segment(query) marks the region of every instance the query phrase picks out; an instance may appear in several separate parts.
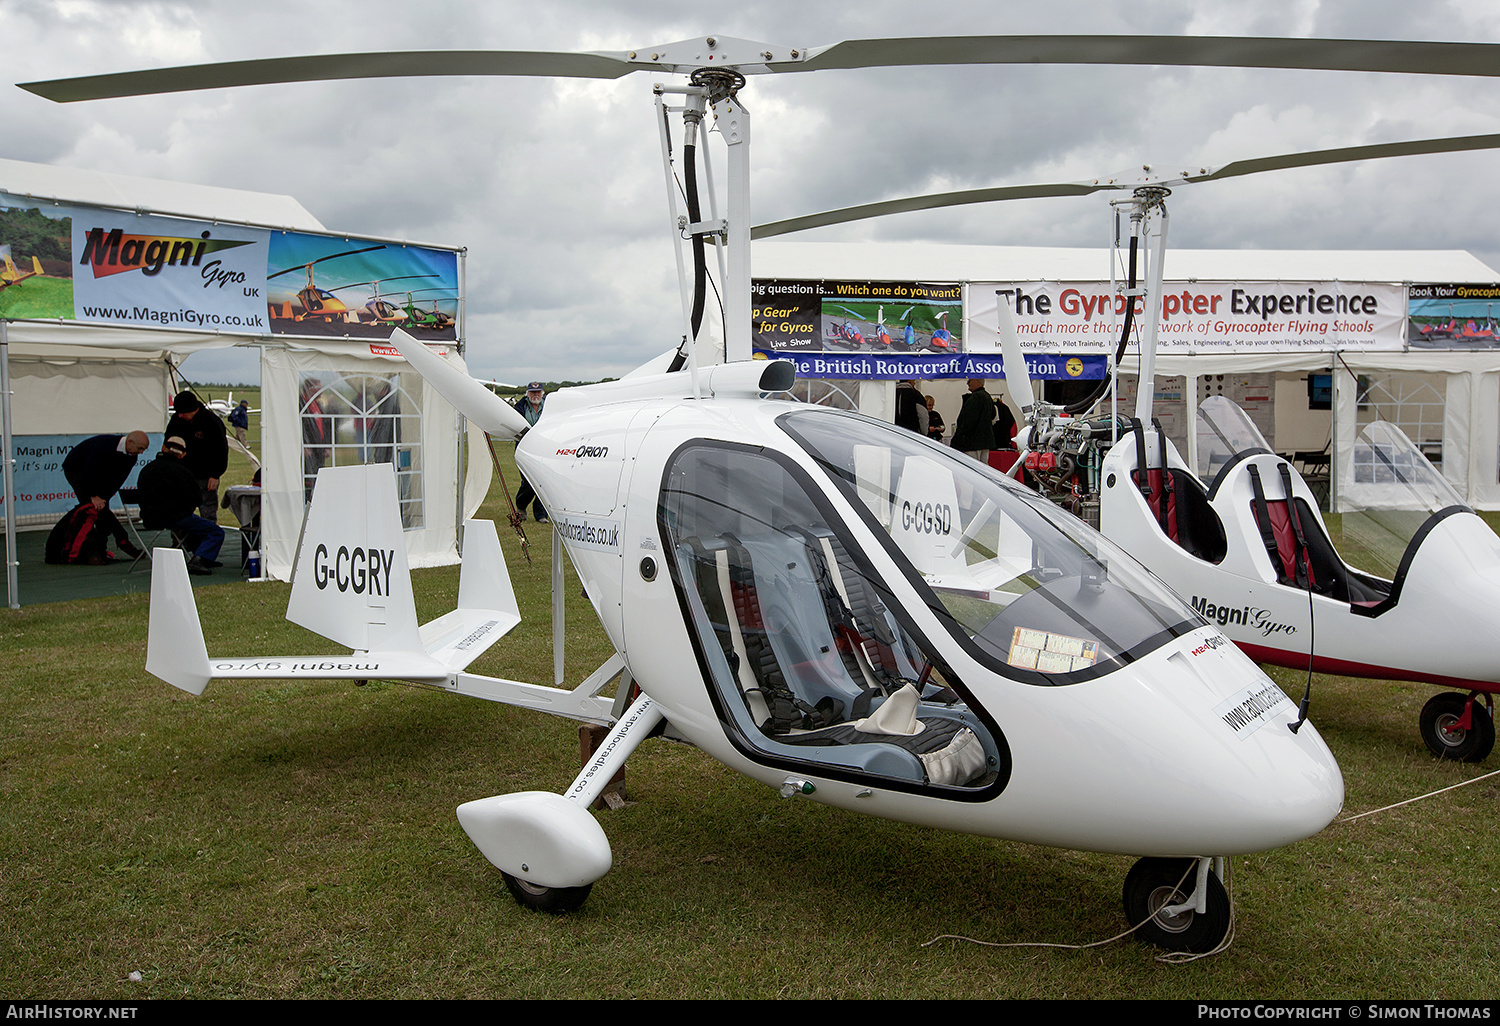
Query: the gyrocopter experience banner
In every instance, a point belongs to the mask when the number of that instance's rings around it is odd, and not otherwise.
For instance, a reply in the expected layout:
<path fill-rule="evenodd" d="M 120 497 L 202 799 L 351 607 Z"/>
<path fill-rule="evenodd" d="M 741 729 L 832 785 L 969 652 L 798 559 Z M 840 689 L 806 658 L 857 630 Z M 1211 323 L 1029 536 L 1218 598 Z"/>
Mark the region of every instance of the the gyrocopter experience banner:
<path fill-rule="evenodd" d="M 1167 355 L 1232 352 L 1266 353 L 1344 350 L 1368 351 L 1401 350 L 1406 336 L 1406 298 L 1404 285 L 1383 283 L 1226 281 L 1222 282 L 1165 283 L 1158 313 L 1158 352 Z M 1010 309 L 1023 349 L 1059 353 L 1109 353 L 1116 347 L 1127 300 L 1106 282 L 975 282 L 967 286 L 966 332 L 968 352 L 999 351 L 998 303 L 1003 300 Z M 1136 336 L 1144 314 L 1136 298 Z"/>
<path fill-rule="evenodd" d="M 459 289 L 456 251 L 267 229 L 33 200 L 0 192 L 0 318 L 61 319 L 215 332 L 385 339 L 399 326 L 426 340 L 455 340 Z"/>

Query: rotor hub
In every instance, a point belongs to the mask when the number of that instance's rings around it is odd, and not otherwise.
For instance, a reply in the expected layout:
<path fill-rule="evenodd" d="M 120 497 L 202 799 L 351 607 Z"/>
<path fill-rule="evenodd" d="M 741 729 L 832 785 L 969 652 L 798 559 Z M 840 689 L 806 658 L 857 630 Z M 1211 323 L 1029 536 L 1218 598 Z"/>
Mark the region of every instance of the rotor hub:
<path fill-rule="evenodd" d="M 735 99 L 739 89 L 745 85 L 746 80 L 744 75 L 736 70 L 728 68 L 698 68 L 691 74 L 690 79 L 693 86 L 708 89 L 707 99 L 710 104 L 716 104 L 727 98 Z"/>

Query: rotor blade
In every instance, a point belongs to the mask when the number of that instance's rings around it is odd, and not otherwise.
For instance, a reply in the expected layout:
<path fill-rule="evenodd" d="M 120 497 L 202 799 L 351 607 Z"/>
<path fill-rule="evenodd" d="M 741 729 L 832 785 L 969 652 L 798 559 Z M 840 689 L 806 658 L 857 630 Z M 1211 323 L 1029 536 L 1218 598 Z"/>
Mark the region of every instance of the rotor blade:
<path fill-rule="evenodd" d="M 1247 37 L 1029 35 L 1025 36 L 933 37 L 851 40 L 805 51 L 792 59 L 770 60 L 770 51 L 755 54 L 753 61 L 728 61 L 749 71 L 785 72 L 882 67 L 975 64 L 1140 65 L 1325 70 L 1500 77 L 1500 44 L 1455 42 Z M 21 88 L 58 102 L 286 82 L 407 76 L 536 76 L 611 79 L 654 66 L 639 53 L 468 50 L 315 55 L 188 66 L 24 83 Z M 702 57 L 690 54 L 661 65 L 676 73 L 693 66 L 710 66 Z"/>
<path fill-rule="evenodd" d="M 1099 36 L 1037 35 L 1027 36 L 930 37 L 853 40 L 815 49 L 804 61 L 776 69 L 789 72 L 877 67 L 971 64 L 1142 65 L 1324 70 L 1500 77 L 1500 44 L 1482 43 L 1380 40 L 1191 36 Z"/>
<path fill-rule="evenodd" d="M 382 244 L 349 251 L 346 251 L 321 257 L 303 264 L 296 265 L 267 275 L 267 279 L 300 270 L 304 270 L 316 263 L 351 255 L 385 249 L 386 245 Z"/>
<path fill-rule="evenodd" d="M 1134 178 L 1124 175 L 1089 182 L 1044 184 L 965 190 L 875 202 L 753 226 L 752 240 L 820 227 L 903 212 L 971 204 L 1041 197 L 1079 196 L 1105 190 L 1125 190 L 1148 184 L 1171 186 L 1216 180 L 1278 170 L 1401 156 L 1500 148 L 1500 134 L 1491 134 L 1374 144 L 1246 159 L 1219 166 L 1201 166 L 1196 170 L 1180 170 L 1175 177 L 1154 172 Z"/>
<path fill-rule="evenodd" d="M 20 87 L 52 101 L 63 102 L 262 84 L 371 78 L 447 76 L 531 76 L 614 79 L 636 70 L 627 59 L 603 54 L 532 51 L 408 51 L 317 55 L 196 65 L 24 83 Z"/>
<path fill-rule="evenodd" d="M 1500 148 L 1500 134 L 1491 134 L 1366 145 L 1305 152 L 1237 161 L 1196 174 L 1184 173 L 1183 179 L 1190 182 L 1209 181 L 1276 170 L 1400 156 Z"/>
<path fill-rule="evenodd" d="M 349 288 L 364 286 L 375 285 L 390 281 L 403 280 L 409 278 L 422 278 L 441 277 L 441 275 L 436 273 L 431 273 L 427 274 L 417 274 L 397 276 L 383 279 L 358 283 L 352 283 L 345 285 L 335 287 L 327 290 L 331 292 Z"/>
<path fill-rule="evenodd" d="M 753 226 L 751 234 L 753 240 L 835 224 L 904 212 L 958 205 L 1019 199 L 1089 195 L 1094 192 L 1115 187 L 1109 184 L 1073 183 L 1057 183 L 976 189 L 880 201 Z"/>

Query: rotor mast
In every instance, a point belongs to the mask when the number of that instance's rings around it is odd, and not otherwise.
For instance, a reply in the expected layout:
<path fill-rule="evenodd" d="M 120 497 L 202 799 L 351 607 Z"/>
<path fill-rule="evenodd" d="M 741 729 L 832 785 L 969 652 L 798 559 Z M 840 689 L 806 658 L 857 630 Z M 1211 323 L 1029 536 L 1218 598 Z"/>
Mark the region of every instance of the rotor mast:
<path fill-rule="evenodd" d="M 1135 410 L 1135 417 L 1145 424 L 1150 423 L 1154 398 L 1155 359 L 1157 346 L 1165 251 L 1169 218 L 1165 201 L 1171 190 L 1161 185 L 1137 186 L 1130 199 L 1113 201 L 1113 205 L 1126 211 L 1130 219 L 1130 231 L 1134 242 L 1143 243 L 1140 247 L 1146 258 L 1145 283 L 1143 287 L 1124 290 L 1128 302 L 1134 302 L 1139 297 L 1144 330 L 1139 343 L 1139 368 Z"/>
<path fill-rule="evenodd" d="M 722 363 L 751 359 L 751 321 L 749 179 L 750 114 L 738 97 L 746 77 L 732 66 L 701 66 L 692 71 L 688 87 L 654 84 L 670 222 L 683 308 L 683 342 L 676 365 L 683 364 L 695 375 L 698 364 L 722 362 L 719 353 L 698 352 L 707 287 L 706 242 L 713 242 L 718 266 L 723 316 L 724 348 Z M 727 148 L 726 216 L 720 217 L 711 161 L 702 146 L 710 130 L 717 130 Z M 669 120 L 673 113 L 682 115 L 683 128 L 681 196 L 686 199 L 687 213 L 679 212 L 679 186 L 674 174 Z M 700 164 L 708 199 L 708 217 L 704 216 L 699 197 Z M 684 241 L 693 251 L 693 279 L 690 284 L 683 254 Z M 667 95 L 682 95 L 681 106 L 668 106 Z M 705 129 L 704 120 L 711 112 L 711 120 Z"/>

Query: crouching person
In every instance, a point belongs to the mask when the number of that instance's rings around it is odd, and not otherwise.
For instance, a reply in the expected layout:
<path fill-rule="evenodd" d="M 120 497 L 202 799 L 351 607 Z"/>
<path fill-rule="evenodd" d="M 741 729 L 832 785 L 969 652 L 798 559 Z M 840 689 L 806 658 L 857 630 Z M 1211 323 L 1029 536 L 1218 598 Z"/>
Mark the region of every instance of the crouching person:
<path fill-rule="evenodd" d="M 179 435 L 166 438 L 159 455 L 141 470 L 138 477 L 139 505 L 143 522 L 148 529 L 168 528 L 185 539 L 185 547 L 189 552 L 187 567 L 190 574 L 207 575 L 222 565 L 217 559 L 225 536 L 222 528 L 197 513 L 202 494 L 199 483 L 183 460 L 187 450 L 185 441 Z"/>

